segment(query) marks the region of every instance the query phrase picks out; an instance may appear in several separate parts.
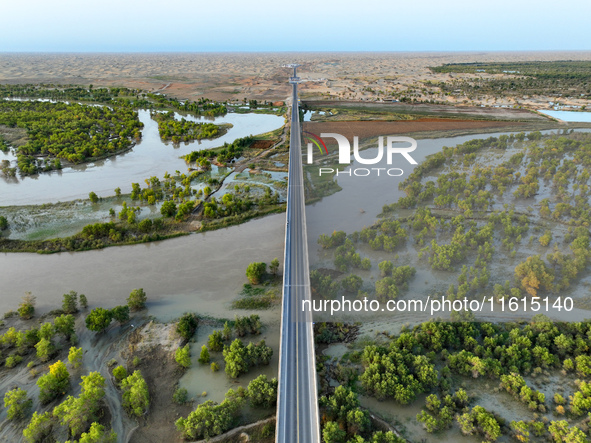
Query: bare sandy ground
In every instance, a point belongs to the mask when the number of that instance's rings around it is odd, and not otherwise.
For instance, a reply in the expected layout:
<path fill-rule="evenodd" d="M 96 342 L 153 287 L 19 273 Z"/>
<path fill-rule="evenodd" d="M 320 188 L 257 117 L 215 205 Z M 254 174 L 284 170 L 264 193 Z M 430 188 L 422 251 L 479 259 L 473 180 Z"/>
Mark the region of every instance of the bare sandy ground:
<path fill-rule="evenodd" d="M 591 60 L 591 51 L 578 52 L 544 52 L 400 53 L 178 53 L 160 54 L 156 53 L 102 54 L 28 54 L 0 53 L 0 83 L 39 83 L 117 85 L 165 92 L 178 98 L 193 99 L 204 96 L 212 99 L 240 101 L 244 98 L 275 101 L 287 99 L 290 86 L 285 82 L 290 70 L 280 67 L 286 63 L 297 62 L 303 64 L 299 71 L 303 81 L 300 90 L 301 98 L 361 100 L 374 100 L 394 92 L 421 89 L 426 81 L 436 82 L 450 80 L 450 74 L 433 74 L 427 67 L 450 63 L 495 61 L 568 60 Z M 523 98 L 482 98 L 474 104 L 505 106 L 520 105 L 535 108 L 547 107 L 547 99 L 543 97 Z M 450 97 L 439 97 L 438 100 L 456 103 L 463 100 Z M 472 74 L 454 74 L 453 78 L 471 78 Z M 581 104 L 577 99 L 566 104 Z M 491 74 L 477 74 L 484 77 Z"/>

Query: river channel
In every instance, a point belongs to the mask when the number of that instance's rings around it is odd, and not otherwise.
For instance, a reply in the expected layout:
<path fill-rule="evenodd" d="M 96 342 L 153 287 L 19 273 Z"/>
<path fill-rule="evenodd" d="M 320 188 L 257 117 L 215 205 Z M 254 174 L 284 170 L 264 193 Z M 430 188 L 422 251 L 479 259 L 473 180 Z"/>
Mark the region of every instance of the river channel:
<path fill-rule="evenodd" d="M 174 173 L 175 169 L 186 173 L 187 166 L 184 160 L 178 157 L 196 150 L 208 149 L 220 146 L 226 142 L 231 143 L 238 138 L 270 132 L 281 127 L 284 123 L 284 117 L 274 115 L 249 113 L 245 114 L 229 113 L 224 116 L 212 118 L 185 116 L 187 120 L 199 122 L 227 123 L 233 126 L 221 137 L 210 140 L 203 140 L 175 145 L 171 142 L 164 142 L 160 139 L 157 122 L 151 119 L 149 111 L 139 110 L 139 119 L 144 124 L 141 141 L 125 153 L 92 163 L 67 167 L 62 170 L 21 178 L 0 178 L 0 206 L 42 204 L 68 201 L 82 198 L 86 199 L 91 191 L 102 197 L 114 195 L 114 189 L 120 187 L 123 193 L 129 193 L 133 182 L 143 184 L 145 179 L 154 176 L 162 178 L 165 172 Z M 0 153 L 0 161 L 6 159 L 14 161 L 16 157 L 11 153 Z"/>
<path fill-rule="evenodd" d="M 164 320 L 172 318 L 188 310 L 219 317 L 227 317 L 230 301 L 236 298 L 245 280 L 244 270 L 250 261 L 264 261 L 268 263 L 276 256 L 282 261 L 285 217 L 283 213 L 251 221 L 242 225 L 153 243 L 107 248 L 103 250 L 45 255 L 25 253 L 0 253 L 0 313 L 15 308 L 25 291 L 31 291 L 38 298 L 38 311 L 43 312 L 56 308 L 61 302 L 61 295 L 72 289 L 86 294 L 93 306 L 114 306 L 122 303 L 132 289 L 142 287 L 148 293 L 150 313 Z M 384 204 L 395 202 L 402 194 L 398 187 L 401 177 L 378 176 L 358 177 L 345 175 L 337 179 L 342 190 L 306 208 L 310 262 L 313 268 L 327 259 L 317 245 L 318 234 L 341 230 L 350 233 L 374 222 Z M 501 134 L 483 134 L 457 137 L 420 140 L 413 156 L 419 163 L 428 155 L 441 150 L 443 146 L 452 146 L 470 139 L 497 136 Z M 400 166 L 406 175 L 412 171 L 413 166 L 405 162 Z M 364 157 L 370 158 L 376 155 L 371 149 L 361 152 Z M 108 185 L 104 180 L 104 186 L 111 190 L 116 184 Z M 173 147 L 161 147 L 169 150 Z M 353 163 L 352 168 L 359 166 Z"/>

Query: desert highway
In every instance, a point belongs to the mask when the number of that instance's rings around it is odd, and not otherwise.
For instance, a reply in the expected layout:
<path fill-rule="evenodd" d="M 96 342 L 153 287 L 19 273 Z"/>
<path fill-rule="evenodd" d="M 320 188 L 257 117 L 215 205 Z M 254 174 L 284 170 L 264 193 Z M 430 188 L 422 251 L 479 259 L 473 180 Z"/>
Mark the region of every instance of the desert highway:
<path fill-rule="evenodd" d="M 303 174 L 301 150 L 301 133 L 297 89 L 297 65 L 293 65 L 293 75 L 290 79 L 293 89 L 291 115 L 290 150 L 286 225 L 283 288 L 277 415 L 276 443 L 320 443 L 319 419 L 312 317 L 310 312 L 302 312 L 302 301 L 311 297 L 310 289 Z"/>

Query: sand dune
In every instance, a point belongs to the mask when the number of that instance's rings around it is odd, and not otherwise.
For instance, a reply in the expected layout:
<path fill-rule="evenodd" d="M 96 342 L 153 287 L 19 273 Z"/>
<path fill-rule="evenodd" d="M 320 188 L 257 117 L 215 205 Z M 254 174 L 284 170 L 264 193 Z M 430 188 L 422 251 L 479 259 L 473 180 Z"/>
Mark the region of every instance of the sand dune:
<path fill-rule="evenodd" d="M 241 100 L 245 98 L 263 100 L 282 100 L 289 96 L 289 86 L 286 81 L 289 71 L 280 65 L 295 62 L 303 64 L 299 71 L 302 79 L 301 94 L 302 98 L 341 98 L 351 100 L 375 100 L 377 94 L 365 89 L 403 90 L 421 85 L 428 80 L 435 82 L 449 80 L 449 74 L 433 74 L 427 67 L 456 62 L 539 60 L 591 60 L 591 52 L 543 52 L 413 53 L 178 53 L 160 54 L 156 53 L 102 54 L 24 54 L 8 53 L 0 54 L 0 83 L 38 83 L 116 85 L 158 90 L 167 85 L 166 92 L 179 98 L 195 98 L 203 96 L 218 100 Z M 455 78 L 469 78 L 470 74 L 455 75 Z M 507 100 L 496 104 L 512 104 L 511 100 Z M 453 104 L 454 98 L 445 98 Z"/>

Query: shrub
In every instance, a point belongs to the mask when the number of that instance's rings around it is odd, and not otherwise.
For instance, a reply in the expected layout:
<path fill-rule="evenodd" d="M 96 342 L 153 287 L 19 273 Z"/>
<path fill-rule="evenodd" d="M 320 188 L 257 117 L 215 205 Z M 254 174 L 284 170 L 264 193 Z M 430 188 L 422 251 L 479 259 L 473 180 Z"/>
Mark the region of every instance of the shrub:
<path fill-rule="evenodd" d="M 261 375 L 249 383 L 247 390 L 251 405 L 255 407 L 262 407 L 269 408 L 274 406 L 277 400 L 277 390 L 278 384 L 277 379 L 268 380 L 266 375 Z"/>
<path fill-rule="evenodd" d="M 204 364 L 208 364 L 210 361 L 210 355 L 207 346 L 203 345 L 201 351 L 199 359 L 198 358 L 199 363 Z"/>
<path fill-rule="evenodd" d="M 78 312 L 78 295 L 76 291 L 71 291 L 67 294 L 63 294 L 62 310 L 67 314 L 73 314 Z"/>
<path fill-rule="evenodd" d="M 37 384 L 40 390 L 39 399 L 42 404 L 48 403 L 59 396 L 64 395 L 69 385 L 69 375 L 65 363 L 58 361 L 49 367 L 49 372 L 38 379 Z"/>
<path fill-rule="evenodd" d="M 175 361 L 182 367 L 186 369 L 190 367 L 191 365 L 191 358 L 189 345 L 188 344 L 183 347 L 178 348 L 176 352 L 175 353 Z"/>
<path fill-rule="evenodd" d="M 163 216 L 168 217 L 173 217 L 176 213 L 177 207 L 176 209 L 176 204 L 172 201 L 164 201 L 162 205 L 160 211 Z"/>
<path fill-rule="evenodd" d="M 80 294 L 79 297 L 80 308 L 86 309 L 88 306 L 88 302 L 87 298 L 84 294 Z"/>
<path fill-rule="evenodd" d="M 7 414 L 8 419 L 11 420 L 22 418 L 28 413 L 32 406 L 32 399 L 27 398 L 27 392 L 20 388 L 16 388 L 9 391 L 7 391 L 4 397 L 4 407 L 8 409 Z"/>
<path fill-rule="evenodd" d="M 216 404 L 212 401 L 207 401 L 201 404 L 185 418 L 181 417 L 175 423 L 176 427 L 182 434 L 184 439 L 191 441 L 201 439 L 208 439 L 217 435 L 221 434 L 231 428 L 232 424 L 241 408 L 244 400 L 241 396 L 235 394 L 231 389 L 226 395 L 226 399 L 220 404 Z"/>
<path fill-rule="evenodd" d="M 274 258 L 271 262 L 269 268 L 270 272 L 274 275 L 276 275 L 280 264 L 278 259 L 276 258 Z"/>
<path fill-rule="evenodd" d="M 34 443 L 42 441 L 50 434 L 53 425 L 52 418 L 49 411 L 42 414 L 38 414 L 38 412 L 34 411 L 33 415 L 28 425 L 23 431 L 23 435 L 28 443 Z"/>
<path fill-rule="evenodd" d="M 81 348 L 72 347 L 69 349 L 68 360 L 68 361 L 73 368 L 77 368 L 81 365 L 82 361 L 83 353 L 83 349 Z"/>
<path fill-rule="evenodd" d="M 251 284 L 259 284 L 262 278 L 266 271 L 266 263 L 260 262 L 251 262 L 247 267 L 246 271 L 246 275 Z"/>
<path fill-rule="evenodd" d="M 112 318 L 112 313 L 110 310 L 98 307 L 92 310 L 87 316 L 85 322 L 88 329 L 95 332 L 102 332 L 108 327 L 111 322 Z"/>
<path fill-rule="evenodd" d="M 52 339 L 55 333 L 55 329 L 53 325 L 49 322 L 45 322 L 40 326 L 38 334 L 39 338 L 43 339 L 50 340 Z"/>
<path fill-rule="evenodd" d="M 113 369 L 113 375 L 118 382 L 119 382 L 128 376 L 127 370 L 122 366 L 120 365 Z"/>
<path fill-rule="evenodd" d="M 97 372 L 91 372 L 86 376 L 82 376 L 81 391 L 78 397 L 68 396 L 68 398 L 54 409 L 53 415 L 59 419 L 61 424 L 69 427 L 72 436 L 80 434 L 88 427 L 88 423 L 95 418 L 99 410 L 105 395 L 104 387 L 105 385 L 105 379 Z"/>
<path fill-rule="evenodd" d="M 146 293 L 144 291 L 142 287 L 138 289 L 134 289 L 130 294 L 127 300 L 129 308 L 133 311 L 137 311 L 145 308 L 147 297 Z"/>
<path fill-rule="evenodd" d="M 27 320 L 33 317 L 35 306 L 36 299 L 30 292 L 26 292 L 17 311 L 21 318 Z"/>
<path fill-rule="evenodd" d="M 342 287 L 346 292 L 353 293 L 357 293 L 361 287 L 363 283 L 362 278 L 354 274 L 350 274 L 350 275 L 344 278 L 341 282 Z"/>
<path fill-rule="evenodd" d="M 90 428 L 87 432 L 82 433 L 80 439 L 78 443 L 115 443 L 117 440 L 117 434 L 113 431 L 107 432 L 104 426 L 97 423 L 93 422 Z"/>
<path fill-rule="evenodd" d="M 193 336 L 198 325 L 198 318 L 195 314 L 191 313 L 185 313 L 179 320 L 176 329 L 177 333 L 186 340 L 189 340 Z"/>
<path fill-rule="evenodd" d="M 111 312 L 113 319 L 117 320 L 120 324 L 122 324 L 128 321 L 130 317 L 130 310 L 129 306 L 125 305 L 126 306 L 118 306 L 112 309 Z"/>
<path fill-rule="evenodd" d="M 54 347 L 52 343 L 48 339 L 42 338 L 35 346 L 36 350 L 36 354 L 39 359 L 44 362 L 48 361 L 54 351 Z"/>
<path fill-rule="evenodd" d="M 188 393 L 186 389 L 184 388 L 177 388 L 173 394 L 173 401 L 178 404 L 180 405 L 186 403 L 188 398 Z"/>
<path fill-rule="evenodd" d="M 65 337 L 69 337 L 75 333 L 75 318 L 70 314 L 64 314 L 54 319 L 54 329 Z"/>
<path fill-rule="evenodd" d="M 12 355 L 8 357 L 7 357 L 5 362 L 5 366 L 8 368 L 12 368 L 18 364 L 22 361 L 22 357 L 19 355 Z"/>
<path fill-rule="evenodd" d="M 144 414 L 148 409 L 150 400 L 148 387 L 140 371 L 137 370 L 121 382 L 121 386 L 123 391 L 123 405 L 131 415 L 140 416 Z"/>
<path fill-rule="evenodd" d="M 223 337 L 222 332 L 218 331 L 219 330 L 214 330 L 208 337 L 208 348 L 212 350 L 211 351 L 215 352 L 219 352 L 223 350 Z"/>

